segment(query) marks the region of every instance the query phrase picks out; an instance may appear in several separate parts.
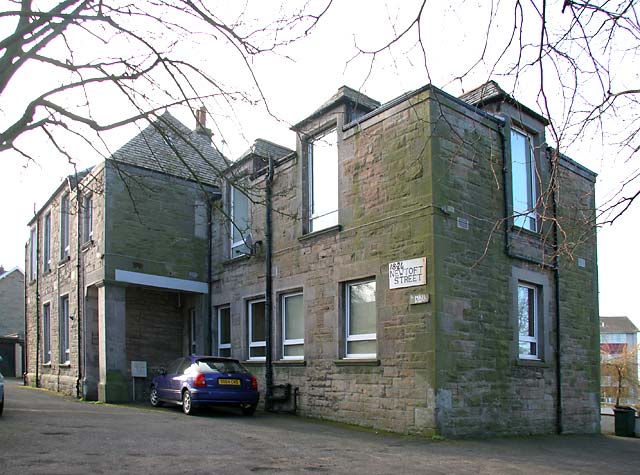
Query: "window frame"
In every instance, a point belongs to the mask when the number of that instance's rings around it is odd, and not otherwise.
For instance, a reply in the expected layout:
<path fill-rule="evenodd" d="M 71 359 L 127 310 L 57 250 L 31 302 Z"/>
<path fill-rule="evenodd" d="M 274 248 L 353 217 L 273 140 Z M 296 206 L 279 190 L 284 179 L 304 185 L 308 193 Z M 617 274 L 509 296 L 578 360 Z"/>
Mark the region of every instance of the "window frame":
<path fill-rule="evenodd" d="M 38 267 L 37 258 L 38 240 L 37 225 L 35 225 L 30 228 L 30 235 L 29 240 L 30 244 L 29 249 L 29 280 L 33 282 L 37 277 L 37 265 Z"/>
<path fill-rule="evenodd" d="M 280 296 L 281 324 L 281 343 L 282 360 L 304 360 L 304 331 L 305 325 L 304 302 L 304 296 L 303 291 L 295 291 L 283 293 Z M 302 297 L 302 315 L 299 317 L 302 318 L 303 334 L 303 338 L 291 339 L 286 338 L 287 309 L 286 300 L 295 297 Z M 303 354 L 301 355 L 295 355 L 287 356 L 287 346 L 302 346 Z"/>
<path fill-rule="evenodd" d="M 217 331 L 217 355 L 220 356 L 231 357 L 232 346 L 231 343 L 231 309 L 230 305 L 222 305 L 217 307 L 216 311 Z M 229 338 L 229 342 L 222 342 L 222 312 L 226 310 L 228 311 L 226 318 L 228 318 Z M 223 355 L 222 351 L 228 352 L 228 355 Z"/>
<path fill-rule="evenodd" d="M 230 245 L 229 249 L 231 259 L 240 257 L 250 255 L 250 250 L 245 238 L 245 234 L 249 232 L 251 227 L 250 222 L 250 201 L 248 196 L 239 189 L 232 185 L 230 187 L 229 202 L 230 204 L 229 209 L 230 225 L 229 232 Z M 246 229 L 242 230 L 238 225 L 238 220 L 236 217 L 236 211 L 237 205 L 235 199 L 239 196 L 243 197 L 246 201 L 247 216 L 246 217 Z M 237 241 L 234 241 L 234 235 L 236 231 L 241 235 L 241 239 Z M 236 254 L 235 250 L 241 250 Z"/>
<path fill-rule="evenodd" d="M 93 194 L 89 193 L 84 195 L 82 199 L 82 208 L 83 212 L 82 223 L 82 233 L 83 243 L 87 243 L 93 240 Z"/>
<path fill-rule="evenodd" d="M 49 211 L 44 215 L 43 222 L 43 267 L 45 272 L 48 272 L 51 268 L 51 212 Z"/>
<path fill-rule="evenodd" d="M 51 305 L 49 301 L 43 304 L 42 322 L 43 334 L 43 344 L 42 363 L 45 365 L 51 365 Z"/>
<path fill-rule="evenodd" d="M 339 225 L 339 196 L 340 192 L 339 187 L 339 159 L 338 146 L 339 140 L 337 126 L 335 123 L 334 125 L 315 134 L 306 142 L 306 152 L 307 158 L 306 162 L 307 172 L 307 198 L 306 202 L 307 210 L 307 227 L 308 233 L 313 233 Z M 314 151 L 316 148 L 315 144 L 332 134 L 335 134 L 335 141 L 332 146 L 335 147 L 335 178 L 336 196 L 335 195 L 336 205 L 335 209 L 317 216 L 315 212 L 317 205 L 314 194 Z M 320 218 L 325 218 L 335 213 L 335 218 L 329 223 L 320 227 L 313 226 Z M 326 182 L 323 182 L 325 186 L 326 190 Z"/>
<path fill-rule="evenodd" d="M 59 319 L 59 352 L 60 364 L 64 365 L 66 364 L 70 364 L 70 319 L 69 298 L 69 294 L 60 296 L 58 313 Z"/>
<path fill-rule="evenodd" d="M 535 136 L 520 128 L 516 127 L 511 127 L 510 132 L 510 158 L 511 180 L 511 200 L 512 220 L 513 226 L 535 233 L 540 231 L 538 210 L 537 205 L 539 194 L 538 184 L 539 180 L 538 166 L 538 162 L 535 151 Z M 514 137 L 516 134 L 524 138 L 527 145 L 528 157 L 524 158 L 525 179 L 516 183 L 514 171 L 518 162 L 515 162 Z M 521 189 L 523 185 L 526 189 L 527 201 L 526 205 L 528 209 L 517 209 L 516 204 L 516 191 Z"/>
<path fill-rule="evenodd" d="M 70 256 L 70 203 L 69 194 L 65 194 L 61 197 L 60 206 L 60 258 L 62 260 Z"/>
<path fill-rule="evenodd" d="M 344 283 L 344 305 L 343 309 L 344 313 L 345 337 L 344 351 L 345 359 L 370 359 L 377 358 L 378 354 L 377 347 L 377 302 L 378 298 L 377 291 L 377 283 L 375 278 L 368 278 Z M 366 284 L 374 284 L 375 312 L 376 333 L 351 334 L 351 293 L 351 289 L 356 286 Z M 376 353 L 349 353 L 349 343 L 354 342 L 361 342 L 364 341 L 372 341 L 376 343 Z"/>
<path fill-rule="evenodd" d="M 247 321 L 248 329 L 247 327 L 248 360 L 255 361 L 266 361 L 266 299 L 263 297 L 247 300 Z M 265 340 L 253 341 L 253 332 L 252 328 L 253 316 L 253 305 L 259 304 L 262 303 L 264 308 L 265 326 Z M 265 356 L 252 356 L 252 348 L 265 348 Z"/>
<path fill-rule="evenodd" d="M 540 321 L 540 286 L 526 281 L 519 280 L 517 287 L 517 306 L 518 310 L 517 314 L 518 320 L 518 355 L 519 359 L 532 360 L 541 360 Z M 532 303 L 528 300 L 527 311 L 527 327 L 531 328 L 531 320 L 533 320 L 533 335 L 522 335 L 522 321 L 520 313 L 521 306 L 520 297 L 520 293 L 521 289 L 527 289 L 529 298 L 533 297 Z M 529 344 L 529 349 L 532 342 L 535 346 L 535 353 L 522 353 L 521 348 L 521 344 Z"/>

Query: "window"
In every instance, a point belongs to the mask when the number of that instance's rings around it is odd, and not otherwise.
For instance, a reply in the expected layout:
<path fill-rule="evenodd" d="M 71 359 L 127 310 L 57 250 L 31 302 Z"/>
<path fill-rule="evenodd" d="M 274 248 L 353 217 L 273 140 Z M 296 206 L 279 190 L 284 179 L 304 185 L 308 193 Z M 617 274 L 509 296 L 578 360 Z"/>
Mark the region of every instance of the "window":
<path fill-rule="evenodd" d="M 517 298 L 519 339 L 519 357 L 525 359 L 540 359 L 539 342 L 539 304 L 538 287 L 527 283 L 519 282 Z"/>
<path fill-rule="evenodd" d="M 350 283 L 345 286 L 346 340 L 346 357 L 371 358 L 376 357 L 376 284 L 374 280 L 362 282 Z"/>
<path fill-rule="evenodd" d="M 67 295 L 60 298 L 59 317 L 59 339 L 60 361 L 61 364 L 69 363 L 70 359 L 69 348 L 69 297 Z"/>
<path fill-rule="evenodd" d="M 68 258 L 70 254 L 69 235 L 69 195 L 64 195 L 61 200 L 60 217 L 60 237 L 61 255 L 61 259 Z"/>
<path fill-rule="evenodd" d="M 51 270 L 51 214 L 49 211 L 44 217 L 44 235 L 43 252 L 43 256 L 44 272 Z"/>
<path fill-rule="evenodd" d="M 218 343 L 217 347 L 219 356 L 231 357 L 231 345 L 230 328 L 231 326 L 230 309 L 229 305 L 224 307 L 219 307 L 217 311 L 218 333 Z"/>
<path fill-rule="evenodd" d="M 337 130 L 333 130 L 316 138 L 308 144 L 308 179 L 309 189 L 308 194 L 309 232 L 313 232 L 333 226 L 338 224 L 338 167 Z"/>
<path fill-rule="evenodd" d="M 194 355 L 197 354 L 197 331 L 196 324 L 197 326 L 196 309 L 192 307 L 189 311 L 190 325 L 190 354 Z"/>
<path fill-rule="evenodd" d="M 250 254 L 250 250 L 245 241 L 246 235 L 249 230 L 249 200 L 246 195 L 234 187 L 231 187 L 230 197 L 231 207 L 231 252 L 230 257 L 233 258 L 244 255 Z"/>
<path fill-rule="evenodd" d="M 37 276 L 37 229 L 35 225 L 30 229 L 29 250 L 30 248 L 29 261 L 29 276 L 31 281 L 35 280 Z"/>
<path fill-rule="evenodd" d="M 93 236 L 92 234 L 93 228 L 93 196 L 91 194 L 83 196 L 83 210 L 82 231 L 83 241 L 86 243 L 92 240 Z"/>
<path fill-rule="evenodd" d="M 536 205 L 537 197 L 535 156 L 533 150 L 533 142 L 530 136 L 512 128 L 511 133 L 511 161 L 512 183 L 512 204 L 514 220 L 514 225 L 535 232 L 537 231 L 537 220 Z"/>
<path fill-rule="evenodd" d="M 43 322 L 43 351 L 42 360 L 44 364 L 51 364 L 51 338 L 50 315 L 50 303 L 43 304 L 43 312 L 42 316 Z"/>
<path fill-rule="evenodd" d="M 266 334 L 265 303 L 264 299 L 249 301 L 248 304 L 249 350 L 249 359 L 253 359 L 264 360 L 266 356 Z"/>
<path fill-rule="evenodd" d="M 303 293 L 293 293 L 287 294 L 281 296 L 282 324 L 282 340 L 283 346 L 282 351 L 283 359 L 303 359 L 304 355 L 304 318 Z"/>

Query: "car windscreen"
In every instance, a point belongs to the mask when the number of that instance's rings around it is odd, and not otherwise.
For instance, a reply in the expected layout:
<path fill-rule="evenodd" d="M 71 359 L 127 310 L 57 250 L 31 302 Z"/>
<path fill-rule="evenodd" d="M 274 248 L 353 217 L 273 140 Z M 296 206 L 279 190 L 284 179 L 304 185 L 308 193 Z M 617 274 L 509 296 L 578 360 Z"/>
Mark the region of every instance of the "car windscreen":
<path fill-rule="evenodd" d="M 207 373 L 246 373 L 247 371 L 239 362 L 210 359 L 200 359 L 195 362 L 195 365 L 200 372 Z"/>

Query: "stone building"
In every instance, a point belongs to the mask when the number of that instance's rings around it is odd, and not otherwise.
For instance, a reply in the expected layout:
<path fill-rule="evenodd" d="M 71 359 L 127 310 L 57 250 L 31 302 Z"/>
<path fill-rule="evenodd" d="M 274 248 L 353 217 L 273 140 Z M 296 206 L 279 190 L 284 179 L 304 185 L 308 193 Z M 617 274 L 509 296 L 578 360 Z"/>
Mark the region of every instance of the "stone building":
<path fill-rule="evenodd" d="M 399 432 L 453 436 L 599 431 L 599 356 L 596 245 L 593 221 L 595 174 L 545 145 L 546 119 L 519 103 L 491 82 L 459 99 L 429 85 L 383 104 L 344 86 L 326 103 L 292 128 L 296 135 L 296 151 L 261 140 L 225 171 L 219 190 L 212 187 L 210 261 L 197 239 L 177 240 L 170 233 L 148 236 L 134 221 L 132 207 L 120 174 L 106 175 L 103 208 L 106 214 L 96 278 L 82 278 L 85 296 L 95 295 L 93 330 L 82 341 L 97 342 L 84 358 L 99 352 L 100 387 L 125 387 L 131 361 L 146 361 L 152 368 L 164 353 L 170 360 L 182 335 L 182 352 L 208 352 L 240 359 L 254 372 L 278 386 L 290 384 L 295 390 L 276 394 L 268 404 L 281 408 L 294 403 L 301 414 Z M 196 349 L 184 344 L 189 320 L 186 309 L 195 306 Z M 163 181 L 167 193 L 192 182 L 174 178 Z M 177 210 L 165 209 L 163 222 L 184 223 Z M 165 278 L 201 283 L 202 287 L 178 288 Z M 87 379 L 71 371 L 68 382 Z M 30 361 L 36 356 L 34 340 L 29 347 Z M 152 248 L 153 257 L 145 260 L 143 250 Z M 111 393 L 105 389 L 99 398 L 110 401 Z M 158 210 L 150 204 L 138 216 Z M 171 263 L 184 257 L 186 266 Z M 39 376 L 56 369 L 55 362 Z M 265 295 L 269 280 L 273 291 Z"/>
<path fill-rule="evenodd" d="M 615 404 L 619 395 L 621 404 L 638 404 L 638 387 L 639 383 L 638 374 L 639 349 L 638 342 L 638 329 L 628 317 L 622 316 L 601 316 L 600 321 L 601 378 L 601 392 L 602 402 L 608 404 Z M 617 393 L 620 384 L 620 394 Z"/>
<path fill-rule="evenodd" d="M 107 160 L 64 181 L 30 222 L 31 238 L 27 246 L 28 265 L 27 302 L 27 382 L 89 399 L 115 402 L 131 400 L 136 388 L 141 395 L 145 379 L 138 380 L 139 389 L 133 386 L 131 361 L 144 361 L 149 375 L 168 360 L 190 351 L 200 351 L 209 318 L 208 260 L 210 245 L 209 221 L 212 202 L 220 197 L 217 174 L 228 165 L 212 146 L 210 132 L 201 124 L 192 132 L 166 112 Z"/>
<path fill-rule="evenodd" d="M 24 289 L 24 273 L 17 267 L 7 271 L 0 265 L 0 356 L 2 360 L 0 364 L 0 371 L 4 376 L 17 377 L 22 376 L 23 364 L 23 349 L 25 322 Z"/>

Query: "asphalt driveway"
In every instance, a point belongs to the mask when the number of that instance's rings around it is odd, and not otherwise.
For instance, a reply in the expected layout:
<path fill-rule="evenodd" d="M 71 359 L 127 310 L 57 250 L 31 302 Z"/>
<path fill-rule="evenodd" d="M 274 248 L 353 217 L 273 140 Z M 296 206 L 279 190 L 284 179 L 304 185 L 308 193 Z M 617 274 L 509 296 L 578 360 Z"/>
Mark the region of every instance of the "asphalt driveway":
<path fill-rule="evenodd" d="M 144 406 L 117 406 L 82 402 L 41 390 L 23 387 L 16 380 L 8 381 L 4 415 L 0 419 L 0 474 L 163 474 L 167 473 L 212 474 L 291 473 L 386 474 L 637 474 L 640 470 L 640 439 L 620 438 L 609 436 L 555 436 L 454 441 L 436 441 L 380 434 L 293 416 L 258 413 L 253 417 L 244 417 L 233 411 L 211 410 L 192 417 L 183 416 L 179 408 L 154 409 Z"/>

